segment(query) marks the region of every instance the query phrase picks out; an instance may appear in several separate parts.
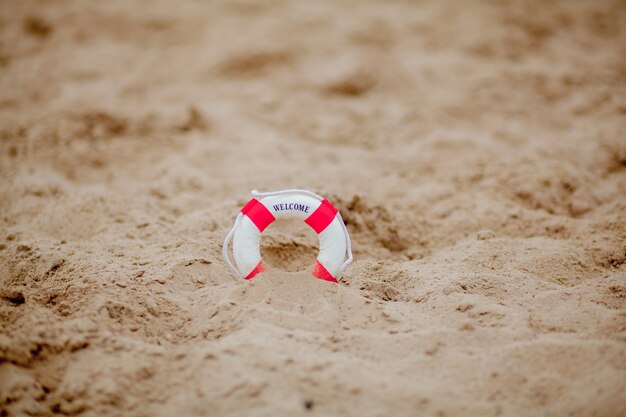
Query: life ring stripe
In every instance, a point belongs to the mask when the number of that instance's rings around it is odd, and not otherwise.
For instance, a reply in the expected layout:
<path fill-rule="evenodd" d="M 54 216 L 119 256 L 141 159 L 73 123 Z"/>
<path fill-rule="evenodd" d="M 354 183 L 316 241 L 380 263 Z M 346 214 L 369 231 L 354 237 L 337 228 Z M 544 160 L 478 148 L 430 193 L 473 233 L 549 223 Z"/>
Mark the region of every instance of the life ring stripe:
<path fill-rule="evenodd" d="M 324 199 L 319 206 L 304 222 L 314 229 L 317 234 L 322 233 L 334 219 L 338 211 L 328 200 Z"/>
<path fill-rule="evenodd" d="M 252 222 L 256 225 L 260 232 L 263 232 L 271 223 L 275 221 L 274 215 L 261 203 L 258 200 L 253 198 L 242 208 L 241 213 L 249 217 Z"/>
<path fill-rule="evenodd" d="M 259 261 L 259 262 L 255 268 L 245 277 L 246 280 L 250 280 L 251 279 L 259 273 L 266 270 L 266 268 L 262 261 Z"/>
<path fill-rule="evenodd" d="M 312 274 L 315 277 L 319 279 L 336 283 L 338 282 L 336 278 L 331 275 L 328 271 L 320 262 L 316 260 Z"/>

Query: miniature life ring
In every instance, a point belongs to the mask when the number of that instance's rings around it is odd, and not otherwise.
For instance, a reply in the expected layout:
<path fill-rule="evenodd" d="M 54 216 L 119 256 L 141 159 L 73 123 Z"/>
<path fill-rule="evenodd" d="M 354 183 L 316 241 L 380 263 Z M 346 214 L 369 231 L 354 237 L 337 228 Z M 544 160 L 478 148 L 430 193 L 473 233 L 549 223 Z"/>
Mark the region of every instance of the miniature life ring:
<path fill-rule="evenodd" d="M 274 192 L 262 193 L 255 190 L 251 192 L 253 197 L 240 211 L 231 230 L 226 237 L 223 246 L 223 257 L 235 274 L 248 280 L 266 269 L 260 255 L 260 237 L 262 232 L 277 219 L 287 219 L 296 218 L 304 220 L 319 236 L 319 252 L 312 271 L 314 277 L 327 281 L 336 282 L 343 271 L 352 261 L 351 243 L 348 232 L 339 212 L 329 201 L 310 191 L 293 189 Z M 237 268 L 232 264 L 228 255 L 228 248 L 231 238 L 233 242 L 233 256 Z"/>

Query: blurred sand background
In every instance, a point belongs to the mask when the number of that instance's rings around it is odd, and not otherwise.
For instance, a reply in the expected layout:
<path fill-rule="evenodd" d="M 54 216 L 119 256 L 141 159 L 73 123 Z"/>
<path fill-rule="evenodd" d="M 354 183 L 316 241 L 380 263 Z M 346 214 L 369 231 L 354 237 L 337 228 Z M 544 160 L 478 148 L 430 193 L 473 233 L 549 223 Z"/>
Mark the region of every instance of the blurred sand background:
<path fill-rule="evenodd" d="M 0 1 L 0 415 L 173 416 L 626 416 L 626 4 L 622 1 L 223 1 Z M 316 280 L 304 272 L 267 272 L 246 283 L 229 274 L 220 254 L 222 241 L 251 189 L 268 190 L 303 187 L 327 196 L 341 210 L 354 242 L 355 260 L 338 286 Z M 263 236 L 264 258 L 283 271 L 303 270 L 316 256 L 316 236 L 302 224 L 273 225 Z"/>

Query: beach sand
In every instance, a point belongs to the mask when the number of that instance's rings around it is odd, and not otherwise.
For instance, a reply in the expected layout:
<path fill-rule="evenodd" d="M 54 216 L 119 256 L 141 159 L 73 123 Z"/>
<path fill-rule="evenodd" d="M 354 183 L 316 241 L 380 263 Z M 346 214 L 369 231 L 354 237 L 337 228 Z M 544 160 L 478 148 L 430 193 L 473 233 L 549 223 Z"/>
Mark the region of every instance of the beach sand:
<path fill-rule="evenodd" d="M 26 1 L 0 1 L 0 415 L 5 416 L 577 416 L 626 416 L 626 7 L 624 1 L 286 1 Z M 331 200 L 341 212 L 352 237 L 355 259 L 338 284 L 319 281 L 303 271 L 317 255 L 317 236 L 300 223 L 273 224 L 263 235 L 262 254 L 274 268 L 247 282 L 232 276 L 221 256 L 222 241 L 252 189 L 270 191 L 295 187 L 312 190 Z"/>

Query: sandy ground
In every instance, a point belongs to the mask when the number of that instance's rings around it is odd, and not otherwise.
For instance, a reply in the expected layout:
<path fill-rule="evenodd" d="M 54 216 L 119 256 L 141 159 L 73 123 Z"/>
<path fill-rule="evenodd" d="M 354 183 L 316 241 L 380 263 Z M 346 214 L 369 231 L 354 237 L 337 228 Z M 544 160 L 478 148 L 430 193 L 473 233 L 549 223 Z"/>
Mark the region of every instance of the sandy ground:
<path fill-rule="evenodd" d="M 626 4 L 622 1 L 226 1 L 166 1 L 0 1 L 0 415 L 177 416 L 626 416 Z M 316 257 L 317 237 L 302 224 L 276 224 L 263 235 L 264 258 L 285 272 L 269 271 L 246 283 L 231 276 L 220 255 L 222 240 L 251 191 L 304 187 L 326 196 L 341 210 L 354 242 L 355 260 L 339 285 L 318 281 L 301 271 Z"/>

